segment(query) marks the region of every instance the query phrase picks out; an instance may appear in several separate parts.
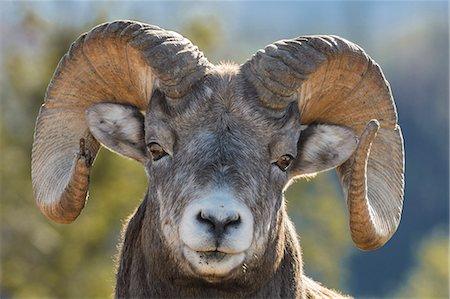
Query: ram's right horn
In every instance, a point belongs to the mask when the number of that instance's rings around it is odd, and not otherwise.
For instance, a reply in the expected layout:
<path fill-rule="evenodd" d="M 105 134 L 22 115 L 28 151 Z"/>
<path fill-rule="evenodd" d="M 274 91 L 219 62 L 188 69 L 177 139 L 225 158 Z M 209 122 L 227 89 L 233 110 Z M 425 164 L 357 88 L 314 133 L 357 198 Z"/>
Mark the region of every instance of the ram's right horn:
<path fill-rule="evenodd" d="M 262 49 L 241 67 L 257 90 L 262 105 L 276 112 L 282 113 L 292 101 L 298 102 L 302 125 L 320 123 L 341 125 L 353 129 L 361 138 L 359 147 L 347 162 L 336 168 L 348 201 L 350 226 L 353 240 L 358 247 L 365 250 L 376 249 L 389 240 L 399 225 L 403 205 L 404 185 L 404 157 L 403 140 L 400 128 L 397 123 L 397 112 L 390 88 L 379 66 L 358 46 L 342 38 L 335 36 L 305 36 L 294 39 L 279 41 Z"/>

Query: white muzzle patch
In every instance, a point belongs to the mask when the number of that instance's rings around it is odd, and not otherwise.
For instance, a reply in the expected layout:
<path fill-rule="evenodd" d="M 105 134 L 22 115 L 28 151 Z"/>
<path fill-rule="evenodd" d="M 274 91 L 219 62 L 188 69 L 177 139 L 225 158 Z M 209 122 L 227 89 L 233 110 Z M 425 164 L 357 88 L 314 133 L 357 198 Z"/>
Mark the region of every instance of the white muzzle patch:
<path fill-rule="evenodd" d="M 232 270 L 242 264 L 245 258 L 245 251 L 251 246 L 253 239 L 253 225 L 254 221 L 253 216 L 250 210 L 245 204 L 241 202 L 230 192 L 221 190 L 217 190 L 200 199 L 195 200 L 188 205 L 185 210 L 182 217 L 179 228 L 179 234 L 181 239 L 184 244 L 183 253 L 194 271 L 200 275 L 205 276 L 224 276 Z"/>

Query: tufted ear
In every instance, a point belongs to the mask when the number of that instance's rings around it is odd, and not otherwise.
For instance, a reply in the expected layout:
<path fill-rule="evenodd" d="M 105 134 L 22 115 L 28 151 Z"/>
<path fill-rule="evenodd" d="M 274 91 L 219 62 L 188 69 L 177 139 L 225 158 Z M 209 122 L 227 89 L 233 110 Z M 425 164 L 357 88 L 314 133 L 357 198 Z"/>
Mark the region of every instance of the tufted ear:
<path fill-rule="evenodd" d="M 123 156 L 131 158 L 145 164 L 147 159 L 145 142 L 144 123 L 144 117 L 135 106 L 107 103 L 99 103 L 89 107 L 86 112 L 87 122 L 90 130 L 94 137 L 103 145 L 113 151 Z"/>
<path fill-rule="evenodd" d="M 357 145 L 357 139 L 353 130 L 346 127 L 335 125 L 318 124 L 308 126 L 301 132 L 297 147 L 297 156 L 289 170 L 292 176 L 306 175 L 324 171 L 337 167 L 348 159 L 353 153 Z"/>

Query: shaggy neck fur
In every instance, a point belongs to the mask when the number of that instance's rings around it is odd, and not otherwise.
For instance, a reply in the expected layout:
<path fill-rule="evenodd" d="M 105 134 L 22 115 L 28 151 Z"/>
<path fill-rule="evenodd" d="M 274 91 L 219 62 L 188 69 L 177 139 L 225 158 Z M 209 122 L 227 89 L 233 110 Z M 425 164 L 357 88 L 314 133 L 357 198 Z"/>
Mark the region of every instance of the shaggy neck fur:
<path fill-rule="evenodd" d="M 280 208 L 277 219 L 276 230 L 260 263 L 254 268 L 249 268 L 245 276 L 239 278 L 240 283 L 236 282 L 228 282 L 213 284 L 197 279 L 179 276 L 179 265 L 166 249 L 158 229 L 159 209 L 155 201 L 151 200 L 147 194 L 145 198 L 128 224 L 125 231 L 118 270 L 115 298 L 350 298 L 323 287 L 318 283 L 303 275 L 301 251 L 294 227 L 287 215 L 284 206 Z M 152 216 L 145 215 L 151 212 Z"/>
<path fill-rule="evenodd" d="M 195 279 L 188 279 L 181 277 L 177 277 L 177 264 L 165 249 L 158 229 L 158 209 L 154 201 L 150 200 L 148 194 L 128 224 L 125 234 L 117 276 L 116 297 L 121 298 L 175 298 L 198 297 L 205 298 L 230 297 L 237 298 L 241 297 L 254 298 L 301 298 L 303 293 L 301 286 L 302 269 L 300 248 L 290 221 L 286 217 L 284 209 L 280 209 L 277 226 L 282 230 L 282 234 L 276 234 L 265 254 L 260 260 L 264 261 L 255 269 L 249 269 L 245 278 L 241 279 L 242 284 L 232 283 L 212 284 Z M 144 216 L 150 211 L 154 212 L 154 216 Z M 147 226 L 153 226 L 151 230 L 144 229 Z M 153 219 L 150 223 L 146 223 L 147 219 Z"/>

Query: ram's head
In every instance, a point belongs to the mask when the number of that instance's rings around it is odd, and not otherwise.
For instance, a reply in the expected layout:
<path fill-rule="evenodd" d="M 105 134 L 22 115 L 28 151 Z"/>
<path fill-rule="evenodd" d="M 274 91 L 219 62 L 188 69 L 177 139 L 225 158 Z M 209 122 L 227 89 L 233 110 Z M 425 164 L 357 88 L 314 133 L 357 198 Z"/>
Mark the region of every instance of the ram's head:
<path fill-rule="evenodd" d="M 144 165 L 149 176 L 148 212 L 142 225 L 159 236 L 163 248 L 169 249 L 171 259 L 187 265 L 184 270 L 213 280 L 223 276 L 230 276 L 238 265 L 248 264 L 257 269 L 258 263 L 275 263 L 276 255 L 262 259 L 266 248 L 280 237 L 284 188 L 292 178 L 336 168 L 347 200 L 352 238 L 359 249 L 373 249 L 383 245 L 394 233 L 400 220 L 403 198 L 403 142 L 391 93 L 378 65 L 357 46 L 337 36 L 309 36 L 277 42 L 258 52 L 243 65 L 211 65 L 195 46 L 178 34 L 155 27 L 133 22 L 120 21 L 98 26 L 77 40 L 60 63 L 50 85 L 37 122 L 32 159 L 32 180 L 37 203 L 44 214 L 59 223 L 70 223 L 76 219 L 84 207 L 88 191 L 90 169 L 101 144 Z"/>

